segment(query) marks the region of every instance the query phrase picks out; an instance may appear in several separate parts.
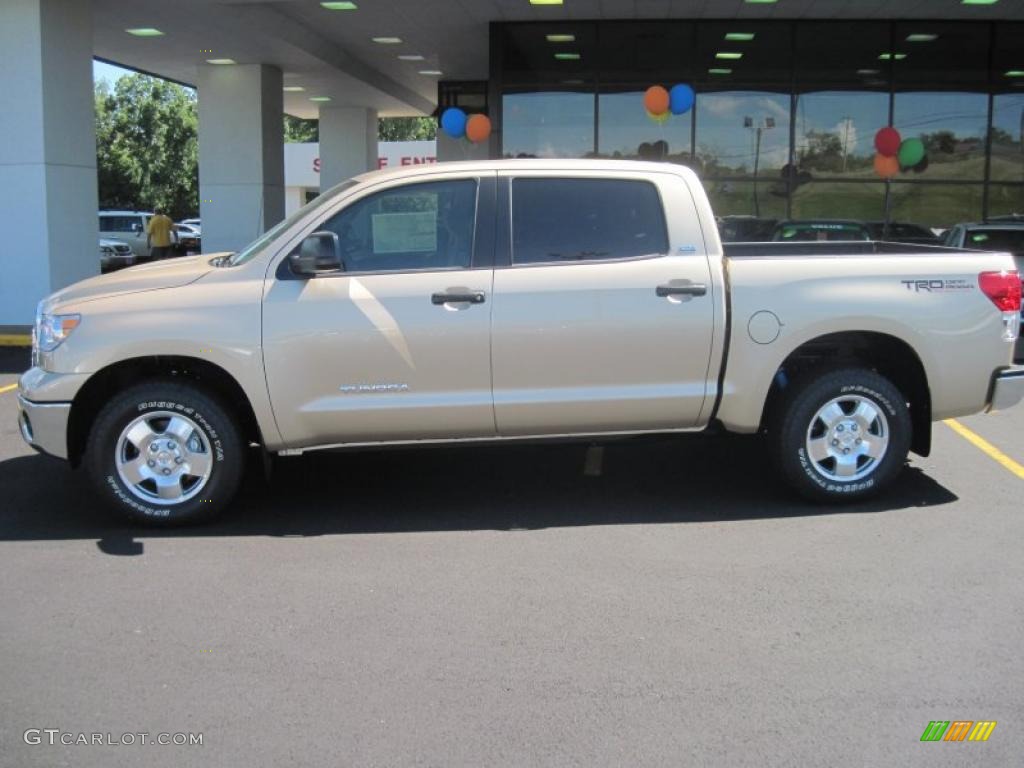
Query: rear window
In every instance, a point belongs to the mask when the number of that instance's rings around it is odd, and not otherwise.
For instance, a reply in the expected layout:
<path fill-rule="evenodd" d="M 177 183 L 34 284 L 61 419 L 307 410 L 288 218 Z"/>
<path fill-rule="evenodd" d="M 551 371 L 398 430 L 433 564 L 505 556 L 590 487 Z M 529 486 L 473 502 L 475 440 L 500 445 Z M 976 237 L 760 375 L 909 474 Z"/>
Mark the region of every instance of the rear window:
<path fill-rule="evenodd" d="M 833 241 L 870 240 L 870 235 L 863 226 L 855 224 L 829 223 L 819 224 L 790 224 L 780 225 L 775 234 L 774 240 L 792 242 L 821 241 Z"/>
<path fill-rule="evenodd" d="M 1017 230 L 983 229 L 972 229 L 967 231 L 963 246 L 970 249 L 997 251 L 1008 251 L 1015 254 L 1024 254 L 1024 228 Z"/>
<path fill-rule="evenodd" d="M 601 179 L 526 178 L 513 180 L 512 187 L 513 262 L 518 264 L 552 262 L 573 262 L 628 258 L 668 253 L 668 239 L 662 204 L 656 187 L 650 182 L 635 180 Z"/>

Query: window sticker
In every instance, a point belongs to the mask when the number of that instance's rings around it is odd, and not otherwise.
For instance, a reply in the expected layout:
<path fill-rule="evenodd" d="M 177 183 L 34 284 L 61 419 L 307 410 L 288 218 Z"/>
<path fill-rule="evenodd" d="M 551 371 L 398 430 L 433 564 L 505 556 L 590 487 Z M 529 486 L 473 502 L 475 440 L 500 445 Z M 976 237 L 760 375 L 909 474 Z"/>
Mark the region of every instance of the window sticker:
<path fill-rule="evenodd" d="M 378 213 L 372 215 L 373 254 L 381 254 L 419 252 L 435 252 L 437 248 L 437 215 L 435 211 L 426 212 L 396 213 Z"/>

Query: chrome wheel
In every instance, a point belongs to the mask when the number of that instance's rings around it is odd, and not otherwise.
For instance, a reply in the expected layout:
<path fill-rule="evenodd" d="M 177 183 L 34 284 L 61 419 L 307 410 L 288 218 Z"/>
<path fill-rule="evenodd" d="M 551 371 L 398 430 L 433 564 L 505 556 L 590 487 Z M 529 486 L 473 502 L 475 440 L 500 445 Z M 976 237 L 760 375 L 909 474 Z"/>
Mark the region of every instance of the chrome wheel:
<path fill-rule="evenodd" d="M 210 442 L 206 434 L 193 420 L 182 414 L 168 411 L 155 411 L 137 417 L 122 431 L 115 448 L 115 463 L 118 474 L 125 485 L 136 497 L 152 504 L 172 505 L 187 501 L 200 492 L 209 479 L 213 466 Z"/>
<path fill-rule="evenodd" d="M 812 419 L 807 431 L 805 445 L 808 458 L 817 473 L 831 481 L 855 481 L 868 476 L 878 467 L 888 449 L 890 437 L 887 419 L 881 408 L 869 399 L 856 394 L 832 399 L 818 410 Z"/>

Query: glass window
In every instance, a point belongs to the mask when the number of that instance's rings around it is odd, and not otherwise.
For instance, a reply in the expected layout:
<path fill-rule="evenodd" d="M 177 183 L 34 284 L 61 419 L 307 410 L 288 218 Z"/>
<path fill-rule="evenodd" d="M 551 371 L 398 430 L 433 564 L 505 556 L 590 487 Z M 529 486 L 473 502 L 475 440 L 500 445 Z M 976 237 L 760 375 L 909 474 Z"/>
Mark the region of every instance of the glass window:
<path fill-rule="evenodd" d="M 878 58 L 890 47 L 891 25 L 886 23 L 844 21 L 839 24 L 827 22 L 803 22 L 796 25 L 796 58 L 795 75 L 798 89 L 817 89 L 827 85 L 862 90 L 877 89 L 888 92 L 891 72 L 887 62 Z"/>
<path fill-rule="evenodd" d="M 107 232 L 130 233 L 141 230 L 143 226 L 143 217 L 137 216 L 122 216 L 112 215 L 112 216 L 99 216 L 99 225 L 100 231 Z"/>
<path fill-rule="evenodd" d="M 853 219 L 869 222 L 884 219 L 885 203 L 885 185 L 881 182 L 856 182 L 852 183 L 832 181 L 812 181 L 796 185 L 792 195 L 792 219 L 836 218 Z"/>
<path fill-rule="evenodd" d="M 795 220 L 780 222 L 775 228 L 772 239 L 776 241 L 795 242 L 859 241 L 870 240 L 870 234 L 864 224 L 854 221 L 822 220 Z"/>
<path fill-rule="evenodd" d="M 770 219 L 773 227 L 776 220 L 786 217 L 786 184 L 781 176 L 776 179 L 756 182 L 728 180 L 714 181 L 704 180 L 704 186 L 710 200 L 715 215 L 719 217 L 742 216 L 761 220 Z M 753 223 L 750 227 L 758 228 L 761 226 Z"/>
<path fill-rule="evenodd" d="M 995 181 L 1009 181 L 1024 182 L 1024 93 L 1019 94 L 1002 94 L 994 96 L 991 153 L 991 179 Z M 1020 80 L 1024 85 L 1024 77 Z"/>
<path fill-rule="evenodd" d="M 873 167 L 875 153 L 874 138 L 877 131 L 889 123 L 889 94 L 868 92 L 827 91 L 799 94 L 796 101 L 796 121 L 795 162 L 799 172 L 806 172 L 815 178 L 824 176 L 872 181 L 876 178 Z"/>
<path fill-rule="evenodd" d="M 677 116 L 673 115 L 659 123 L 649 117 L 643 105 L 644 89 L 626 89 L 621 91 L 601 93 L 598 102 L 599 127 L 598 132 L 598 153 L 601 157 L 668 161 L 688 164 L 691 158 L 691 131 L 692 119 L 689 113 Z"/>
<path fill-rule="evenodd" d="M 1000 216 L 1018 215 L 1024 219 L 1024 186 L 1014 185 L 993 184 L 989 186 L 988 203 L 988 214 L 989 219 Z"/>
<path fill-rule="evenodd" d="M 988 117 L 988 97 L 983 93 L 951 92 L 909 92 L 896 94 L 894 104 L 894 124 L 905 140 L 912 137 L 921 138 L 926 146 L 928 166 L 919 174 L 923 180 L 982 180 L 984 176 L 985 140 Z"/>
<path fill-rule="evenodd" d="M 990 42 L 990 25 L 966 23 L 961 21 L 921 21 L 897 23 L 893 25 L 891 51 L 889 46 L 878 52 L 879 63 L 891 65 L 894 80 L 898 89 L 941 90 L 969 90 L 985 86 L 988 80 Z"/>
<path fill-rule="evenodd" d="M 386 190 L 356 201 L 329 219 L 318 229 L 335 233 L 339 237 L 345 272 L 403 271 L 459 268 L 468 268 L 471 261 L 476 210 L 477 182 L 471 179 L 413 184 Z"/>
<path fill-rule="evenodd" d="M 723 89 L 734 91 L 792 81 L 793 25 L 791 21 L 758 23 L 739 18 L 726 22 L 702 22 L 697 25 L 694 65 L 695 78 L 703 91 Z M 708 12 L 723 3 L 705 3 Z"/>
<path fill-rule="evenodd" d="M 513 180 L 512 188 L 513 262 L 532 263 L 625 258 L 668 253 L 667 233 L 662 205 L 656 188 L 650 182 L 627 180 L 587 179 L 522 178 Z"/>
<path fill-rule="evenodd" d="M 506 93 L 503 98 L 502 151 L 505 157 L 574 158 L 592 156 L 594 148 L 594 120 L 595 98 L 593 93 L 566 91 L 543 91 L 527 93 Z"/>
<path fill-rule="evenodd" d="M 753 92 L 720 92 L 697 94 L 697 162 L 701 172 L 706 178 L 725 177 L 759 177 L 780 178 L 783 169 L 789 162 L 790 97 L 784 94 Z"/>
<path fill-rule="evenodd" d="M 898 181 L 891 184 L 891 220 L 916 224 L 932 228 L 946 229 L 960 222 L 980 220 L 982 216 L 982 200 L 983 184 L 924 184 L 902 183 Z"/>
<path fill-rule="evenodd" d="M 1016 255 L 1024 255 L 1024 226 L 1010 227 L 968 227 L 965 232 L 963 248 L 991 251 L 1007 251 Z"/>

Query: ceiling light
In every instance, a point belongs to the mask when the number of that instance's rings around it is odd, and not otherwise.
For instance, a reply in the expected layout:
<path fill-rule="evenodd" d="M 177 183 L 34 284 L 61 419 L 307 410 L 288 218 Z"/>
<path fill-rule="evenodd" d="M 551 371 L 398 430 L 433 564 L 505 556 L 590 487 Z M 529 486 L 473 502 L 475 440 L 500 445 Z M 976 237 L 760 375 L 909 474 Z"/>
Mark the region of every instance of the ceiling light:
<path fill-rule="evenodd" d="M 315 96 L 309 98 L 310 101 L 315 102 L 327 102 L 331 101 L 331 98 L 327 96 Z"/>
<path fill-rule="evenodd" d="M 737 52 L 718 52 L 714 55 L 716 59 L 731 60 L 738 60 L 742 58 L 744 54 Z"/>
<path fill-rule="evenodd" d="M 563 5 L 563 0 L 529 0 L 531 5 Z"/>
<path fill-rule="evenodd" d="M 162 36 L 165 34 L 157 28 L 129 28 L 124 30 L 131 35 L 142 37 L 151 37 Z"/>
<path fill-rule="evenodd" d="M 288 92 L 302 92 L 305 90 L 304 87 L 295 85 L 283 86 L 283 91 Z"/>
<path fill-rule="evenodd" d="M 236 63 L 235 60 L 228 58 L 218 58 L 214 59 L 207 59 L 206 62 L 212 65 L 232 65 Z"/>
<path fill-rule="evenodd" d="M 405 55 L 399 55 L 397 58 L 404 61 L 424 61 L 425 57 L 421 55 L 407 54 Z"/>
<path fill-rule="evenodd" d="M 906 37 L 906 42 L 932 42 L 938 39 L 938 34 L 920 33 L 913 33 Z"/>
<path fill-rule="evenodd" d="M 708 74 L 715 75 L 727 75 L 732 74 L 733 70 L 730 68 L 708 68 Z"/>
<path fill-rule="evenodd" d="M 887 61 L 891 60 L 895 60 L 899 61 L 903 60 L 907 58 L 907 54 L 903 53 L 890 53 L 886 52 L 879 55 L 879 60 Z"/>
<path fill-rule="evenodd" d="M 398 44 L 402 43 L 402 39 L 398 37 L 373 37 L 372 41 L 379 44 Z"/>
<path fill-rule="evenodd" d="M 859 69 L 856 73 L 863 76 L 871 76 L 880 74 L 880 70 L 874 69 Z"/>
<path fill-rule="evenodd" d="M 420 75 L 431 76 L 441 76 L 443 73 L 439 70 L 420 70 L 419 73 Z"/>
<path fill-rule="evenodd" d="M 551 43 L 568 43 L 575 42 L 576 38 L 574 34 L 546 34 L 546 40 Z"/>
<path fill-rule="evenodd" d="M 739 42 L 746 42 L 754 40 L 755 36 L 755 33 L 743 32 L 730 32 L 725 34 L 724 39 L 728 41 Z"/>
<path fill-rule="evenodd" d="M 326 9 L 338 11 L 343 10 L 357 10 L 358 7 L 356 3 L 349 0 L 333 0 L 319 3 Z"/>
<path fill-rule="evenodd" d="M 572 61 L 579 60 L 581 57 L 579 53 L 573 52 L 559 52 L 554 54 L 554 58 L 558 60 Z"/>
<path fill-rule="evenodd" d="M 774 4 L 779 0 L 745 0 L 746 3 L 751 4 Z"/>
<path fill-rule="evenodd" d="M 998 0 L 961 0 L 962 4 L 967 5 L 992 5 L 998 2 Z"/>
<path fill-rule="evenodd" d="M 1004 76 L 1013 78 L 1024 77 L 1024 70 L 1010 70 L 1005 72 Z"/>

